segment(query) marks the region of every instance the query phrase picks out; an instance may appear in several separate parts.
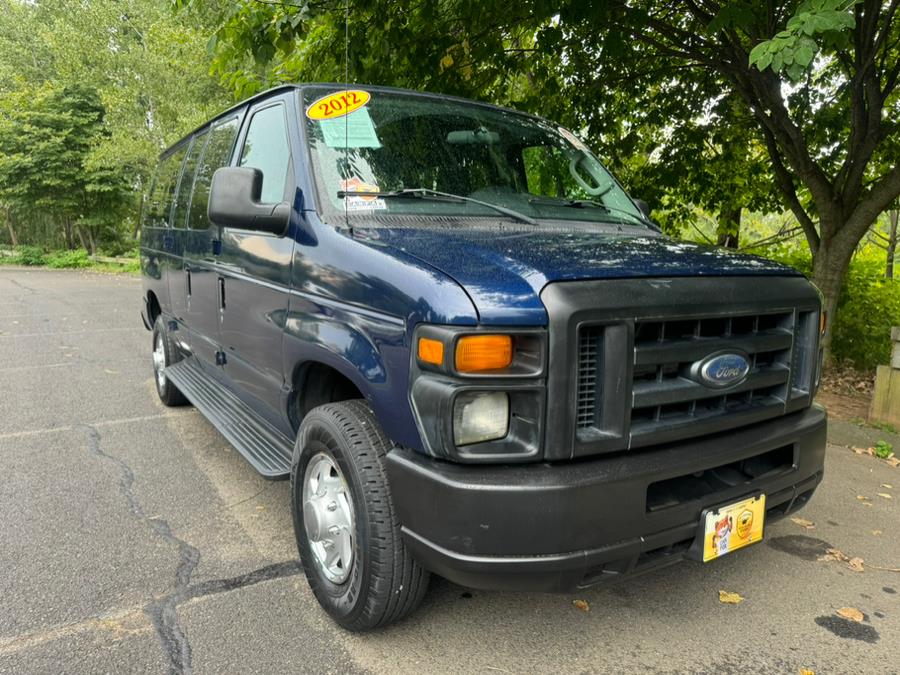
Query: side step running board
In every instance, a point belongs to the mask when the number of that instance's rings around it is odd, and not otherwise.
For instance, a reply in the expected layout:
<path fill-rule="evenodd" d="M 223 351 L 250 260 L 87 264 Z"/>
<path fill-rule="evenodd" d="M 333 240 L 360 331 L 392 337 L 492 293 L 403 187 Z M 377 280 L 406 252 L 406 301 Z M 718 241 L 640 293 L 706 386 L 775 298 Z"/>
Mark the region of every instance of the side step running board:
<path fill-rule="evenodd" d="M 242 401 L 213 377 L 206 373 L 195 357 L 191 356 L 166 368 L 165 375 L 262 476 L 271 479 L 289 478 L 293 448 L 293 442 L 254 412 Z"/>

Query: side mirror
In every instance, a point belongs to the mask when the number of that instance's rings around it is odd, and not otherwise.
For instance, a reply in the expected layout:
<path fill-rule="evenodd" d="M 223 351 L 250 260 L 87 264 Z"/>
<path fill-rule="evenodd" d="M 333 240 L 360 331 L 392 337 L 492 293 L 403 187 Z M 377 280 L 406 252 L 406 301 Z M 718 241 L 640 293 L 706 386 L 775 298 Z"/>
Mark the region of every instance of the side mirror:
<path fill-rule="evenodd" d="M 259 169 L 244 167 L 223 167 L 215 171 L 211 183 L 208 207 L 208 217 L 211 223 L 222 226 L 266 232 L 280 236 L 284 234 L 289 223 L 291 208 L 287 202 L 276 204 L 261 204 L 260 200 L 263 178 L 263 174 Z"/>
<path fill-rule="evenodd" d="M 632 200 L 638 208 L 640 210 L 647 220 L 650 220 L 651 209 L 649 205 L 645 200 L 636 198 Z"/>

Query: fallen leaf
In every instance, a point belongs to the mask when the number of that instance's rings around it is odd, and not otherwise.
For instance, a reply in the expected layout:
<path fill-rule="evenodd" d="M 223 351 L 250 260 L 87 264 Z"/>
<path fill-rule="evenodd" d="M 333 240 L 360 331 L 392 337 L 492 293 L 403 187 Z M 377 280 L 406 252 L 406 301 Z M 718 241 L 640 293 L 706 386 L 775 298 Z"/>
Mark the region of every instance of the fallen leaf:
<path fill-rule="evenodd" d="M 861 455 L 866 453 L 866 450 L 862 448 L 857 447 L 853 447 L 852 449 L 855 454 Z"/>
<path fill-rule="evenodd" d="M 719 590 L 719 601 L 724 604 L 738 604 L 744 600 L 742 596 L 737 593 Z"/>
<path fill-rule="evenodd" d="M 815 525 L 813 522 L 803 518 L 796 517 L 792 517 L 791 521 L 800 526 L 808 530 L 811 529 L 815 529 Z"/>
<path fill-rule="evenodd" d="M 115 375 L 119 374 L 119 371 L 110 369 L 104 369 L 104 372 L 108 374 Z"/>
<path fill-rule="evenodd" d="M 266 509 L 267 508 L 263 505 L 257 505 L 256 508 L 257 511 L 265 511 Z"/>
<path fill-rule="evenodd" d="M 848 566 L 852 571 L 859 572 L 864 572 L 864 560 L 859 557 L 852 557 L 848 562 Z"/>
<path fill-rule="evenodd" d="M 877 536 L 881 535 L 883 533 L 882 530 L 878 529 L 876 529 L 871 531 L 871 534 Z"/>
<path fill-rule="evenodd" d="M 894 487 L 890 484 L 883 483 L 882 485 L 881 483 L 881 487 L 887 489 L 891 489 Z"/>
<path fill-rule="evenodd" d="M 876 493 L 877 495 L 885 499 L 889 499 L 888 500 L 892 499 L 892 495 L 891 495 L 887 493 Z"/>
<path fill-rule="evenodd" d="M 890 457 L 886 460 L 889 465 L 890 465 L 895 468 L 899 466 L 900 466 L 900 458 L 894 457 Z"/>
<path fill-rule="evenodd" d="M 799 675 L 815 675 L 815 671 L 805 668 L 800 668 L 799 673 Z"/>
<path fill-rule="evenodd" d="M 849 560 L 848 556 L 838 549 L 836 548 L 828 548 L 825 555 L 819 557 L 818 560 L 826 562 L 831 561 L 840 561 L 845 562 Z"/>
<path fill-rule="evenodd" d="M 590 612 L 590 607 L 589 603 L 585 600 L 581 599 L 575 599 L 572 604 L 578 609 L 584 612 Z"/>
<path fill-rule="evenodd" d="M 863 613 L 858 609 L 850 607 L 843 607 L 836 611 L 837 615 L 855 622 L 861 622 L 865 619 Z"/>
<path fill-rule="evenodd" d="M 856 496 L 857 500 L 864 501 L 870 499 L 866 496 L 862 495 L 858 495 Z"/>

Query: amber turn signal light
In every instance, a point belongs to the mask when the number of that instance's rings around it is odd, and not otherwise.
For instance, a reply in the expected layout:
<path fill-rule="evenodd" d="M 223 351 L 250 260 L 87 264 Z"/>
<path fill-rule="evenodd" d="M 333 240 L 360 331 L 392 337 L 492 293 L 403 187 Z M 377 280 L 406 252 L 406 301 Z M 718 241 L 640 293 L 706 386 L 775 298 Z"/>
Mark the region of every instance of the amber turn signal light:
<path fill-rule="evenodd" d="M 820 313 L 820 335 L 825 335 L 827 324 L 827 312 L 823 310 Z"/>
<path fill-rule="evenodd" d="M 444 346 L 442 342 L 438 340 L 423 337 L 419 339 L 417 352 L 419 361 L 439 366 L 443 365 L 443 358 Z"/>
<path fill-rule="evenodd" d="M 502 369 L 507 367 L 511 364 L 513 355 L 512 338 L 507 335 L 471 335 L 460 338 L 456 346 L 455 359 L 456 369 L 461 372 L 475 372 Z"/>

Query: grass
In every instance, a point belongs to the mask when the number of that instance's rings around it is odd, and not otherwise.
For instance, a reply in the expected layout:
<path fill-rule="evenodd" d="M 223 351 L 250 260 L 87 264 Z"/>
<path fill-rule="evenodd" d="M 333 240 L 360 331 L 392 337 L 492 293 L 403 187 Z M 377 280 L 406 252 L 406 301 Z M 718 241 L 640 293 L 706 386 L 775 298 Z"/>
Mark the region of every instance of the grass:
<path fill-rule="evenodd" d="M 48 267 L 54 269 L 86 269 L 115 274 L 134 274 L 140 272 L 140 263 L 136 254 L 121 263 L 93 260 L 84 249 L 55 251 L 45 252 L 42 248 L 31 246 L 20 246 L 13 249 L 0 249 L 0 265 L 19 265 L 39 267 Z"/>
<path fill-rule="evenodd" d="M 857 417 L 850 420 L 851 423 L 861 427 L 867 427 L 894 434 L 900 433 L 896 427 L 889 423 L 870 421 Z"/>

